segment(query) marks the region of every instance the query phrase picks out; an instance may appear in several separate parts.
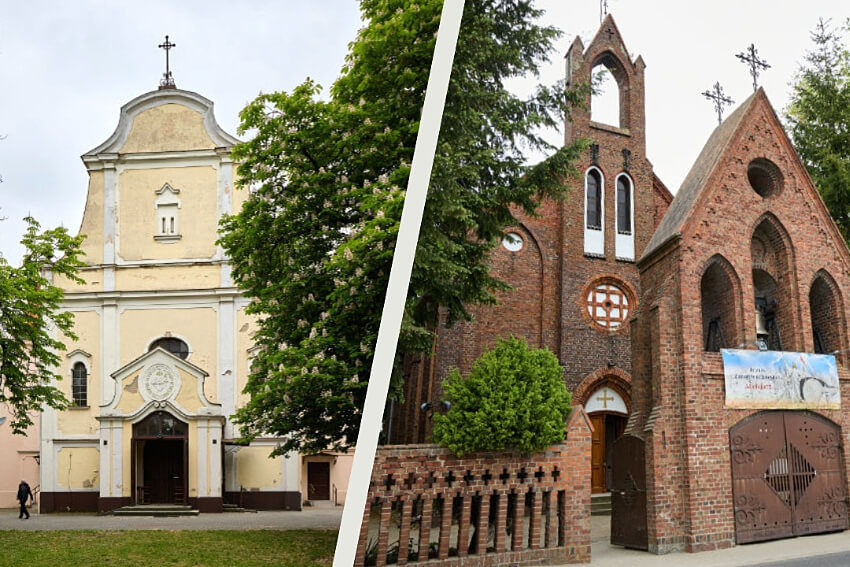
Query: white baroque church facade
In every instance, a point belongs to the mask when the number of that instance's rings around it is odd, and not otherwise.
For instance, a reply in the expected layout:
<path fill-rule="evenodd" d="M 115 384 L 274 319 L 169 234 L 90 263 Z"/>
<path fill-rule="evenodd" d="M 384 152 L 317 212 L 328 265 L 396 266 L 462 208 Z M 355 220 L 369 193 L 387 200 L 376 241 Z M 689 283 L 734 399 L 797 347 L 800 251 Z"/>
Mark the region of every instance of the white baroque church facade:
<path fill-rule="evenodd" d="M 103 143 L 81 157 L 90 177 L 80 234 L 84 234 L 85 267 L 81 272 L 82 286 L 58 278 L 53 282 L 65 291 L 65 309 L 74 313 L 77 341 L 62 337 L 68 351 L 62 355 L 60 386 L 72 404 L 66 411 L 45 410 L 41 416 L 40 485 L 42 511 L 107 511 L 128 505 L 155 503 L 187 504 L 203 512 L 221 511 L 226 502 L 257 509 L 300 509 L 303 503 L 344 503 L 352 455 L 329 453 L 268 458 L 279 439 L 263 438 L 244 446 L 230 417 L 247 399 L 243 392 L 249 371 L 255 318 L 244 311 L 249 302 L 234 285 L 226 256 L 216 243 L 218 222 L 222 215 L 238 211 L 249 192 L 234 188 L 235 166 L 229 154 L 237 140 L 216 124 L 211 101 L 193 92 L 165 87 L 137 97 L 122 107 L 116 131 Z"/>

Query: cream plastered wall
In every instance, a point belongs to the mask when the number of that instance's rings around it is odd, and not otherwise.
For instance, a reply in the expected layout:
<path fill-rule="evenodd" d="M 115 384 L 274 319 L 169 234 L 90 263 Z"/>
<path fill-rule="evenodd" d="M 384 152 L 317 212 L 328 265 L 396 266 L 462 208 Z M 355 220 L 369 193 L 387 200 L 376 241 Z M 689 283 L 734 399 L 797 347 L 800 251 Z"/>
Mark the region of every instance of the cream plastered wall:
<path fill-rule="evenodd" d="M 154 169 L 140 169 L 126 170 L 120 173 L 118 185 L 119 218 L 118 223 L 119 256 L 126 261 L 174 259 L 185 258 L 210 258 L 215 254 L 216 248 L 218 214 L 217 177 L 216 169 L 211 166 L 194 166 Z M 161 242 L 154 239 L 157 229 L 156 193 L 166 182 L 179 191 L 180 205 L 177 222 L 180 239 L 173 242 Z"/>
<path fill-rule="evenodd" d="M 243 393 L 250 370 L 250 361 L 251 357 L 249 351 L 254 346 L 253 337 L 257 329 L 256 316 L 245 313 L 245 308 L 241 308 L 237 312 L 237 355 L 238 371 L 236 389 L 236 406 L 241 407 L 245 406 L 249 400 L 249 396 Z"/>
<path fill-rule="evenodd" d="M 203 405 L 198 395 L 198 379 L 193 375 L 179 369 L 178 370 L 181 382 L 180 389 L 176 397 L 176 403 L 181 407 L 189 412 L 196 413 Z"/>
<path fill-rule="evenodd" d="M 100 314 L 94 311 L 74 312 L 74 330 L 78 337 L 78 341 L 72 341 L 63 335 L 59 338 L 66 346 L 66 354 L 80 348 L 92 356 L 88 357 L 68 357 L 63 355 L 59 370 L 62 379 L 57 385 L 70 402 L 72 398 L 71 392 L 72 382 L 71 370 L 74 363 L 82 361 L 88 368 L 87 390 L 87 400 L 88 404 L 86 408 L 71 408 L 66 411 L 57 412 L 57 427 L 61 433 L 71 435 L 83 435 L 96 434 L 99 430 L 99 423 L 96 419 L 99 410 L 102 370 L 99 365 L 100 357 Z"/>
<path fill-rule="evenodd" d="M 64 447 L 58 450 L 56 475 L 58 488 L 72 490 L 76 489 L 81 490 L 87 489 L 96 490 L 99 486 L 99 450 L 95 447 Z"/>
<path fill-rule="evenodd" d="M 58 274 L 54 276 L 53 281 L 54 285 L 66 292 L 75 293 L 103 291 L 103 270 L 99 268 L 94 269 L 83 269 L 78 272 L 78 276 L 85 281 L 82 285 L 71 281 L 64 276 Z"/>
<path fill-rule="evenodd" d="M 240 447 L 237 453 L 237 481 L 241 487 L 248 490 L 255 489 L 279 489 L 282 478 L 282 457 L 268 458 L 274 447 L 266 446 L 249 446 L 247 447 Z"/>
<path fill-rule="evenodd" d="M 84 213 L 79 233 L 85 236 L 82 247 L 85 254 L 84 261 L 87 265 L 95 265 L 103 263 L 104 229 L 104 171 L 90 171 L 89 176 L 89 185 Z"/>
<path fill-rule="evenodd" d="M 213 149 L 215 145 L 208 135 L 204 126 L 202 114 L 182 105 L 172 103 L 158 106 L 141 112 L 134 118 L 131 130 L 119 153 L 135 153 Z"/>
<path fill-rule="evenodd" d="M 126 414 L 131 414 L 138 410 L 146 403 L 139 391 L 139 380 L 141 369 L 127 377 L 122 382 L 123 386 L 120 395 L 120 400 L 116 408 Z"/>
<path fill-rule="evenodd" d="M 148 290 L 171 289 L 175 290 L 216 288 L 220 286 L 221 270 L 220 265 L 195 265 L 191 266 L 168 266 L 120 268 L 116 269 L 116 290 Z"/>
<path fill-rule="evenodd" d="M 236 174 L 236 170 L 239 164 L 234 164 L 233 169 L 234 173 L 232 183 L 232 214 L 238 213 L 247 199 L 249 198 L 249 190 L 244 187 L 237 187 L 238 180 L 239 176 Z"/>
<path fill-rule="evenodd" d="M 187 361 L 208 372 L 209 376 L 205 381 L 204 390 L 208 400 L 212 402 L 217 402 L 216 382 L 215 378 L 218 374 L 217 365 L 217 311 L 211 307 L 190 308 L 126 309 L 119 314 L 120 326 L 120 345 L 121 361 L 119 366 L 123 366 L 145 353 L 150 342 L 169 333 L 186 341 L 191 351 Z"/>

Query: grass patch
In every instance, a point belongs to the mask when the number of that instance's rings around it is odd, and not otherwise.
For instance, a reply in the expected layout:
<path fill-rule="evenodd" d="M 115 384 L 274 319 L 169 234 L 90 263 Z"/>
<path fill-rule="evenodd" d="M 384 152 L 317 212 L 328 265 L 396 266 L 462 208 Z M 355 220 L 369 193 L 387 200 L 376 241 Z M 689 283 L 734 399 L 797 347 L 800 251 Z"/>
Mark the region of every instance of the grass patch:
<path fill-rule="evenodd" d="M 18 567 L 26 565 L 59 567 L 84 565 L 89 566 L 130 567 L 152 566 L 161 567 L 218 567 L 223 566 L 246 567 L 263 566 L 298 567 L 331 566 L 337 531 L 325 530 L 187 531 L 108 531 L 0 531 L 0 567 Z"/>

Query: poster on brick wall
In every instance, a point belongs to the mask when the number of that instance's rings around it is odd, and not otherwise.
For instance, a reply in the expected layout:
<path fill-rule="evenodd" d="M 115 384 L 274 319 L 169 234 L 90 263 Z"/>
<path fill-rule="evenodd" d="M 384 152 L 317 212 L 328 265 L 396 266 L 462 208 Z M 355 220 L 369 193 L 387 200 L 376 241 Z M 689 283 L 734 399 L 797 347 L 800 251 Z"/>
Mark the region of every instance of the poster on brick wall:
<path fill-rule="evenodd" d="M 727 408 L 768 409 L 840 409 L 840 390 L 835 356 L 789 352 L 723 349 L 722 354 L 725 382 L 725 404 Z"/>

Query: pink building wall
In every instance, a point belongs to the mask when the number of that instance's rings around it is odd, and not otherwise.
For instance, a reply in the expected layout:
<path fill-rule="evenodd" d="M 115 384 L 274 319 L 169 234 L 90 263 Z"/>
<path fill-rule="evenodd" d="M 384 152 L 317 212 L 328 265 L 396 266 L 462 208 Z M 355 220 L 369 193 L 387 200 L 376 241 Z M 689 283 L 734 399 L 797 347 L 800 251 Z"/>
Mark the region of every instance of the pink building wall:
<path fill-rule="evenodd" d="M 35 425 L 28 430 L 26 435 L 13 435 L 9 422 L 10 416 L 6 407 L 0 405 L 0 419 L 6 418 L 5 422 L 0 425 L 0 508 L 10 508 L 17 507 L 16 495 L 19 482 L 23 479 L 29 483 L 34 493 L 39 483 L 39 466 L 37 458 L 39 454 L 39 417 L 35 416 Z"/>

